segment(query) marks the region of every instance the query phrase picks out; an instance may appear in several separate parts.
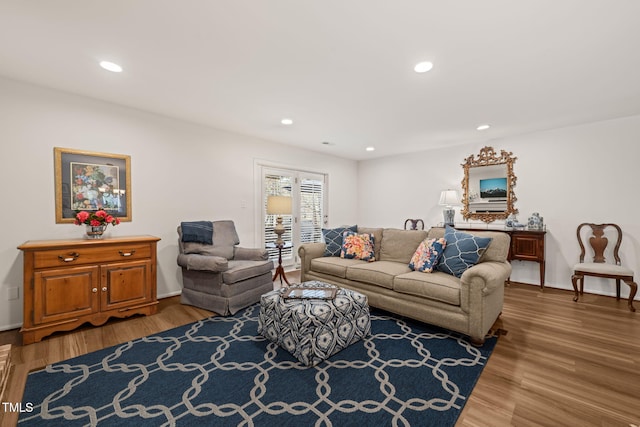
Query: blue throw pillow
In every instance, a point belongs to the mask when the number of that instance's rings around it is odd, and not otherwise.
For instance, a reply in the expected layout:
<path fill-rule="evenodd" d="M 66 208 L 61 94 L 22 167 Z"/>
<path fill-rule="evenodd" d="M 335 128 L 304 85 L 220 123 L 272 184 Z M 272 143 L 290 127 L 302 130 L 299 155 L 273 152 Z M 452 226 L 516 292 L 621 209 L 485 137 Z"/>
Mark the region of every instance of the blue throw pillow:
<path fill-rule="evenodd" d="M 449 226 L 446 226 L 445 233 L 446 246 L 445 246 L 442 257 L 436 267 L 437 270 L 459 277 L 469 268 L 476 264 L 490 243 L 492 239 L 484 237 L 477 237 L 467 233 L 459 231 Z"/>
<path fill-rule="evenodd" d="M 212 245 L 213 243 L 212 239 L 213 231 L 213 222 L 209 221 L 193 221 L 189 222 L 181 222 L 182 242 L 187 242 L 200 243 L 208 245 Z"/>
<path fill-rule="evenodd" d="M 357 232 L 357 225 L 349 227 L 340 227 L 333 229 L 322 229 L 322 233 L 326 246 L 324 256 L 335 256 L 339 257 L 342 249 L 343 239 L 343 232 L 348 231 Z"/>

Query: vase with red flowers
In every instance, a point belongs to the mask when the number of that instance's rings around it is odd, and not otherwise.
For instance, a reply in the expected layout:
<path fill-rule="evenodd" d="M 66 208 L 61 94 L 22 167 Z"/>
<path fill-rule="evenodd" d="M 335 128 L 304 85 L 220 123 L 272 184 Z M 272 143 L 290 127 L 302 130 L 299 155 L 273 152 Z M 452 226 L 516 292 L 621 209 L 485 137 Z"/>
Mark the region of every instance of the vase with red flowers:
<path fill-rule="evenodd" d="M 85 211 L 81 211 L 76 214 L 74 223 L 77 225 L 85 225 L 86 229 L 86 235 L 88 239 L 101 239 L 107 226 L 110 224 L 114 226 L 120 224 L 120 220 L 116 217 L 103 210 L 98 210 L 89 212 Z"/>

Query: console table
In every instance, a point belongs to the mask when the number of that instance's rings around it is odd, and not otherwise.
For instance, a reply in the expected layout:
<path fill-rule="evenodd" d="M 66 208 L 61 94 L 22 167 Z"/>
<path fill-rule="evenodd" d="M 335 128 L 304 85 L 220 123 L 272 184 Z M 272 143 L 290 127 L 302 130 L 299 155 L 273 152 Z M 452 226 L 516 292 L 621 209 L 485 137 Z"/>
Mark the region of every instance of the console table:
<path fill-rule="evenodd" d="M 462 226 L 457 225 L 453 227 L 462 231 L 466 230 L 471 231 L 487 231 L 502 232 L 510 235 L 511 241 L 508 257 L 508 261 L 518 260 L 521 261 L 532 261 L 539 263 L 540 285 L 541 289 L 544 289 L 545 279 L 545 242 L 546 230 L 531 230 L 525 229 L 521 230 L 513 229 L 500 229 L 482 228 Z"/>
<path fill-rule="evenodd" d="M 103 324 L 111 317 L 126 317 L 136 314 L 153 315 L 157 310 L 156 281 L 156 245 L 160 238 L 152 236 L 132 236 L 99 240 L 88 240 L 84 239 L 28 241 L 18 247 L 23 253 L 23 266 L 24 270 L 23 289 L 24 301 L 23 324 L 21 331 L 24 345 L 40 341 L 44 337 L 54 332 L 71 330 L 87 322 L 97 326 Z"/>

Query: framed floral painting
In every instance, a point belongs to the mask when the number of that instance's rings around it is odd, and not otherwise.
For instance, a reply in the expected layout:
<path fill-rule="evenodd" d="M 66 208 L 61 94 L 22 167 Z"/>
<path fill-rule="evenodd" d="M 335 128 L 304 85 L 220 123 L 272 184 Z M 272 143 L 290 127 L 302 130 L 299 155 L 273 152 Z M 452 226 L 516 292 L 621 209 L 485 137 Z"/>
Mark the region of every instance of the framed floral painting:
<path fill-rule="evenodd" d="M 121 221 L 131 221 L 131 187 L 130 156 L 124 155 L 93 152 L 54 147 L 55 188 L 56 208 L 56 223 L 73 223 L 78 211 L 93 211 L 104 210 L 116 217 Z"/>

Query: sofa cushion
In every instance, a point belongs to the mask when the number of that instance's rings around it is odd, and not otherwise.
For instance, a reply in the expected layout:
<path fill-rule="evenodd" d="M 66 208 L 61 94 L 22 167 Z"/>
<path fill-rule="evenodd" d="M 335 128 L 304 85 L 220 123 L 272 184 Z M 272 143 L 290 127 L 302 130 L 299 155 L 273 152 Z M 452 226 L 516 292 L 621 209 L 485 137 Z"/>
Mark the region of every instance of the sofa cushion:
<path fill-rule="evenodd" d="M 239 261 L 229 261 L 228 265 L 229 269 L 223 272 L 223 281 L 227 284 L 231 284 L 235 283 L 258 276 L 267 272 L 271 273 L 273 266 L 273 261 L 259 261 L 241 260 Z"/>
<path fill-rule="evenodd" d="M 443 250 L 446 245 L 445 237 L 437 239 L 430 239 L 428 238 L 422 241 L 416 250 L 409 264 L 409 268 L 416 271 L 431 273 L 435 268 L 443 253 Z"/>
<path fill-rule="evenodd" d="M 408 268 L 407 263 L 402 263 L 387 261 L 379 261 L 372 263 L 362 263 L 348 267 L 346 273 L 347 279 L 380 286 L 385 288 L 392 289 L 394 277 L 400 274 L 406 273 L 412 271 Z"/>
<path fill-rule="evenodd" d="M 213 246 L 234 246 L 239 244 L 240 242 L 233 220 L 218 220 L 213 222 Z"/>
<path fill-rule="evenodd" d="M 435 268 L 438 270 L 459 277 L 469 268 L 476 264 L 490 243 L 492 239 L 487 237 L 477 237 L 465 232 L 459 231 L 450 226 L 446 226 L 444 237 L 446 241 L 446 245 L 444 249 L 442 258 Z"/>
<path fill-rule="evenodd" d="M 372 234 L 374 242 L 374 254 L 376 260 L 380 260 L 380 253 L 381 245 L 383 234 L 383 228 L 375 228 L 363 227 L 357 226 L 357 232 L 361 234 Z"/>
<path fill-rule="evenodd" d="M 399 262 L 408 265 L 419 244 L 427 237 L 427 232 L 422 230 L 404 230 L 388 228 L 383 230 L 380 254 L 380 260 L 385 261 L 390 261 Z"/>
<path fill-rule="evenodd" d="M 341 258 L 352 259 L 358 259 L 371 262 L 375 261 L 374 246 L 374 238 L 372 234 L 360 234 L 350 231 L 344 231 L 343 238 L 342 249 L 340 255 Z"/>
<path fill-rule="evenodd" d="M 344 279 L 346 276 L 347 267 L 358 264 L 365 263 L 364 261 L 353 259 L 345 259 L 337 257 L 321 257 L 311 260 L 310 269 L 315 272 L 327 274 Z"/>
<path fill-rule="evenodd" d="M 339 257 L 342 248 L 343 236 L 344 231 L 350 231 L 357 232 L 357 226 L 355 225 L 350 227 L 340 227 L 332 229 L 322 229 L 322 233 L 324 241 L 326 245 L 324 256 L 334 256 Z"/>
<path fill-rule="evenodd" d="M 422 297 L 447 303 L 456 306 L 460 306 L 460 280 L 453 276 L 442 272 L 434 272 L 431 274 L 424 274 L 420 272 L 410 272 L 395 277 L 393 290 L 397 292 Z"/>

